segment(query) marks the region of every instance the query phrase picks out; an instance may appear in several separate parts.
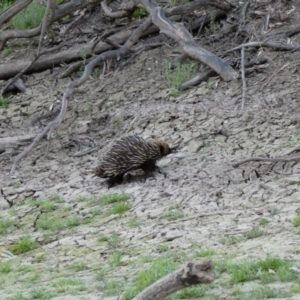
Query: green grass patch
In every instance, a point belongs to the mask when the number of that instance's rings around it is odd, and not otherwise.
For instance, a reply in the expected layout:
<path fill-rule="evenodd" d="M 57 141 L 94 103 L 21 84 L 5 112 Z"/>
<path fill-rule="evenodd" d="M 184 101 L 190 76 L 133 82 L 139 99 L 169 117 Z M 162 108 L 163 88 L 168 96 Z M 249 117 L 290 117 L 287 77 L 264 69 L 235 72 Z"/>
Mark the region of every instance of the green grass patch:
<path fill-rule="evenodd" d="M 136 275 L 132 287 L 126 289 L 123 295 L 124 300 L 130 300 L 140 292 L 153 283 L 164 276 L 170 273 L 176 269 L 176 266 L 173 260 L 169 259 L 159 259 L 155 261 L 154 261 L 150 267 L 146 270 L 139 272 L 137 276 Z"/>
<path fill-rule="evenodd" d="M 289 292 L 278 290 L 280 289 L 271 288 L 267 286 L 262 286 L 254 289 L 248 292 L 244 292 L 244 291 L 239 289 L 235 291 L 234 291 L 232 295 L 235 296 L 235 299 L 244 300 L 261 300 L 273 298 L 284 298 L 289 296 Z"/>
<path fill-rule="evenodd" d="M 163 243 L 159 245 L 158 246 L 158 250 L 160 253 L 167 252 L 169 250 L 169 246 L 167 244 Z"/>
<path fill-rule="evenodd" d="M 207 250 L 203 250 L 196 253 L 196 257 L 210 257 L 215 255 L 216 254 L 215 250 L 205 249 Z"/>
<path fill-rule="evenodd" d="M 6 233 L 8 228 L 15 223 L 12 220 L 5 218 L 0 217 L 0 234 L 4 234 Z"/>
<path fill-rule="evenodd" d="M 50 299 L 56 296 L 56 293 L 52 292 L 53 291 L 48 291 L 43 288 L 37 288 L 33 290 L 32 290 L 30 294 L 31 295 L 31 299 Z"/>
<path fill-rule="evenodd" d="M 258 227 L 254 226 L 251 230 L 246 233 L 245 236 L 248 239 L 252 239 L 260 237 L 264 235 L 265 234 L 263 230 L 262 230 Z"/>
<path fill-rule="evenodd" d="M 148 15 L 149 14 L 147 10 L 143 8 L 139 8 L 135 10 L 132 16 L 133 16 L 134 19 L 140 19 Z"/>
<path fill-rule="evenodd" d="M 198 299 L 203 297 L 208 289 L 208 286 L 204 285 L 198 285 L 200 286 L 195 286 L 183 289 L 170 296 L 166 298 L 166 300 L 181 299 Z"/>
<path fill-rule="evenodd" d="M 6 274 L 10 272 L 11 272 L 12 268 L 11 269 L 11 264 L 8 260 L 7 262 L 0 262 L 0 273 L 2 274 Z"/>
<path fill-rule="evenodd" d="M 114 252 L 113 254 L 112 252 L 111 258 L 110 256 L 109 263 L 110 267 L 115 267 L 120 266 L 122 257 L 123 257 L 123 254 L 120 252 Z"/>
<path fill-rule="evenodd" d="M 2 96 L 0 94 L 0 108 L 7 108 L 8 106 L 11 102 L 11 101 L 6 99 Z"/>
<path fill-rule="evenodd" d="M 84 262 L 83 261 L 79 262 L 75 262 L 75 263 L 71 265 L 71 269 L 72 269 L 76 272 L 78 272 L 89 269 L 87 266 L 88 265 Z"/>
<path fill-rule="evenodd" d="M 45 11 L 45 7 L 40 4 L 37 0 L 33 0 L 27 7 L 21 11 L 10 20 L 9 24 L 16 29 L 23 30 L 28 29 L 32 29 L 39 26 L 44 16 Z"/>
<path fill-rule="evenodd" d="M 182 84 L 190 79 L 196 72 L 198 65 L 199 64 L 191 60 L 191 62 L 183 64 L 177 63 L 173 64 L 169 62 L 165 62 L 165 76 L 167 80 L 168 86 L 171 87 L 171 95 L 176 97 L 180 95 L 180 91 L 181 87 Z"/>
<path fill-rule="evenodd" d="M 124 285 L 118 280 L 111 280 L 106 282 L 105 281 L 105 285 L 103 289 L 103 292 L 105 296 L 110 296 L 119 295 L 123 289 Z"/>
<path fill-rule="evenodd" d="M 270 221 L 269 220 L 265 218 L 261 218 L 259 221 L 259 225 L 262 226 L 266 226 Z"/>
<path fill-rule="evenodd" d="M 55 291 L 60 294 L 63 293 L 69 293 L 75 295 L 82 291 L 86 291 L 87 288 L 84 282 L 81 280 L 77 278 L 59 278 L 52 282 L 51 283 L 50 285 L 55 288 Z"/>
<path fill-rule="evenodd" d="M 121 202 L 126 202 L 129 198 L 130 200 L 130 196 L 126 194 L 122 193 L 123 194 L 114 193 L 116 194 L 111 194 L 103 195 L 99 197 L 99 201 L 104 205 L 116 203 Z"/>
<path fill-rule="evenodd" d="M 293 220 L 293 224 L 295 227 L 299 227 L 300 225 L 300 213 L 298 210 L 297 215 Z"/>
<path fill-rule="evenodd" d="M 115 214 L 122 214 L 129 210 L 130 208 L 129 204 L 125 201 L 121 202 L 116 204 L 110 209 L 106 212 L 106 215 L 109 216 Z"/>
<path fill-rule="evenodd" d="M 17 255 L 31 251 L 37 248 L 38 246 L 38 244 L 34 241 L 32 240 L 30 236 L 24 236 L 20 238 L 13 244 L 8 246 L 8 248 L 12 253 Z"/>
<path fill-rule="evenodd" d="M 78 216 L 71 216 L 67 218 L 61 217 L 55 215 L 46 214 L 42 214 L 38 220 L 37 223 L 37 228 L 44 230 L 49 230 L 55 232 L 61 231 L 61 230 L 78 226 L 82 223 Z"/>
<path fill-rule="evenodd" d="M 28 300 L 28 298 L 25 298 L 22 294 L 18 293 L 18 294 L 12 297 L 8 297 L 4 299 L 6 300 Z"/>
<path fill-rule="evenodd" d="M 291 262 L 275 257 L 267 257 L 266 259 L 257 261 L 244 261 L 236 263 L 228 263 L 226 266 L 226 270 L 231 276 L 231 282 L 235 284 L 237 283 L 250 281 L 255 280 L 260 280 L 264 283 L 267 283 L 277 281 L 286 282 L 295 280 L 297 277 L 293 271 L 289 269 L 292 265 Z"/>
<path fill-rule="evenodd" d="M 109 236 L 105 236 L 103 235 L 98 238 L 98 242 L 100 243 L 107 242 L 108 246 L 113 249 L 116 249 L 120 247 L 121 241 L 120 237 L 117 234 L 113 234 Z"/>
<path fill-rule="evenodd" d="M 39 203 L 39 207 L 44 211 L 46 212 L 50 212 L 56 210 L 57 208 L 57 204 L 52 202 L 53 201 L 47 200 L 45 201 L 43 201 Z"/>
<path fill-rule="evenodd" d="M 0 13 L 4 10 L 10 7 L 15 1 L 13 0 L 1 0 L 0 5 Z"/>
<path fill-rule="evenodd" d="M 169 221 L 171 221 L 182 218 L 184 217 L 183 213 L 177 208 L 169 208 L 168 213 L 167 211 L 164 215 L 164 218 L 168 220 Z"/>
<path fill-rule="evenodd" d="M 130 221 L 129 219 L 128 226 L 130 228 L 132 228 L 140 226 L 142 224 L 141 220 L 136 217 L 136 218 L 131 219 Z"/>

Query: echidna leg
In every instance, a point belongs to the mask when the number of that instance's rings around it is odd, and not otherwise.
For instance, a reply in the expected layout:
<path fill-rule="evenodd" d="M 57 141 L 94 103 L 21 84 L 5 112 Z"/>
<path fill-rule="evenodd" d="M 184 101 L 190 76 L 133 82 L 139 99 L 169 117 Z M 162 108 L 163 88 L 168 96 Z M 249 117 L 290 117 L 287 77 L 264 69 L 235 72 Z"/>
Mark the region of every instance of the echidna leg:
<path fill-rule="evenodd" d="M 111 177 L 107 180 L 108 188 L 110 188 L 117 184 L 121 184 L 123 180 L 123 174 L 120 174 L 114 177 Z"/>
<path fill-rule="evenodd" d="M 155 160 L 150 160 L 141 165 L 141 169 L 146 173 L 150 172 L 154 172 L 157 167 L 155 163 Z"/>

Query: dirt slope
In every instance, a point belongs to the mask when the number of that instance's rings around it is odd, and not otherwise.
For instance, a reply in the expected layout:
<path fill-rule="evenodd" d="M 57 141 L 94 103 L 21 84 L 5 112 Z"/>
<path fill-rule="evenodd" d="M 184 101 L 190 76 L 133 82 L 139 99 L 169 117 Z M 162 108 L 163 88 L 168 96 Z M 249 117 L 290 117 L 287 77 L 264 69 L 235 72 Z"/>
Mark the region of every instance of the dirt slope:
<path fill-rule="evenodd" d="M 224 83 L 217 77 L 176 97 L 171 96 L 165 74 L 165 61 L 181 49 L 164 46 L 144 53 L 124 69 L 100 78 L 94 77 L 78 90 L 64 122 L 58 133 L 59 138 L 52 141 L 49 156 L 45 157 L 47 142 L 43 142 L 21 162 L 16 174 L 10 175 L 11 162 L 9 155 L 0 155 L 1 178 L 0 247 L 2 255 L 0 266 L 0 299 L 101 299 L 105 297 L 123 295 L 131 300 L 129 289 L 137 286 L 136 277 L 140 270 L 150 270 L 156 262 L 168 260 L 177 265 L 206 256 L 211 256 L 216 266 L 217 276 L 214 284 L 196 289 L 190 296 L 179 295 L 172 298 L 198 299 L 203 294 L 205 299 L 264 299 L 271 298 L 300 299 L 299 270 L 300 239 L 296 213 L 300 208 L 299 163 L 272 163 L 266 162 L 246 163 L 235 169 L 231 163 L 255 156 L 270 156 L 297 155 L 299 151 L 299 53 L 279 52 L 267 50 L 263 53 L 272 62 L 247 76 L 247 97 L 244 111 L 240 110 L 242 90 L 241 82 Z M 123 184 L 108 190 L 103 180 L 93 176 L 93 171 L 99 160 L 116 138 L 131 134 L 162 138 L 179 151 L 160 160 L 158 164 L 166 176 L 158 173 L 144 181 L 143 172 L 137 172 Z M 27 84 L 30 88 L 26 95 L 17 94 L 7 108 L 0 108 L 0 136 L 6 137 L 38 132 L 42 128 L 27 129 L 32 117 L 48 110 L 51 105 L 57 105 L 69 79 L 54 81 L 49 71 L 28 76 Z M 122 196 L 117 196 L 115 200 L 108 200 L 102 196 L 116 193 L 129 195 L 129 199 L 122 201 L 126 212 L 121 214 L 110 201 L 120 201 Z M 82 156 L 76 156 L 96 145 L 100 146 L 98 151 Z M 24 149 L 25 145 L 10 151 L 14 155 Z M 32 245 L 33 250 L 20 254 L 21 250 Z M 10 208 L 7 201 L 13 201 L 14 205 Z"/>

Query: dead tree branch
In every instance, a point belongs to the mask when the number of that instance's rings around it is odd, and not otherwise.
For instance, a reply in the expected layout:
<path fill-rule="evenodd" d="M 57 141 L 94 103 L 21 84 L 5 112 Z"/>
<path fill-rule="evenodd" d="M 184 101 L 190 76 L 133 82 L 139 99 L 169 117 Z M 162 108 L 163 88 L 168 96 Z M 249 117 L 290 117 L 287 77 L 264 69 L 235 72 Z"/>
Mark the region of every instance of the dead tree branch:
<path fill-rule="evenodd" d="M 42 22 L 41 33 L 40 35 L 38 48 L 37 52 L 37 56 L 39 56 L 43 42 L 44 37 L 46 32 L 48 31 L 49 27 L 51 24 L 54 17 L 54 14 L 56 5 L 56 1 L 54 0 L 48 0 L 47 3 L 45 14 Z"/>
<path fill-rule="evenodd" d="M 201 261 L 189 262 L 183 267 L 169 274 L 156 282 L 137 295 L 133 300 L 162 300 L 179 290 L 183 289 L 189 286 L 200 284 L 208 284 L 212 282 L 215 278 L 215 274 L 212 262 L 210 259 L 205 259 Z"/>
<path fill-rule="evenodd" d="M 104 0 L 102 1 L 101 2 L 101 8 L 102 8 L 105 15 L 112 19 L 123 18 L 121 17 L 126 17 L 127 15 L 126 11 L 120 11 L 112 12 L 109 7 L 108 8 L 107 2 L 108 1 Z"/>
<path fill-rule="evenodd" d="M 69 2 L 58 6 L 58 9 L 54 11 L 54 16 L 51 21 L 52 22 L 47 25 L 49 26 L 54 22 L 60 19 L 65 16 L 70 14 L 75 11 L 82 8 L 94 5 L 94 3 L 89 1 L 83 0 L 73 0 Z M 9 39 L 18 38 L 28 38 L 36 36 L 40 34 L 42 26 L 42 24 L 39 25 L 39 26 L 33 29 L 27 30 L 9 30 L 1 32 L 0 33 L 0 51 L 4 48 L 6 44 Z"/>
<path fill-rule="evenodd" d="M 12 6 L 5 10 L 5 11 L 1 13 L 0 18 L 0 27 L 6 22 L 23 9 L 29 5 L 32 1 L 33 0 L 24 0 L 22 1 L 18 1 Z"/>
<path fill-rule="evenodd" d="M 160 32 L 164 34 L 178 42 L 181 46 L 186 54 L 190 57 L 206 64 L 218 74 L 221 76 L 224 81 L 228 81 L 233 80 L 238 78 L 238 73 L 226 62 L 220 58 L 208 51 L 198 46 L 195 42 L 192 36 L 183 25 L 176 23 L 172 22 L 165 17 L 163 10 L 147 0 L 142 0 L 143 4 L 147 10 L 151 15 L 153 22 L 160 30 Z"/>
<path fill-rule="evenodd" d="M 86 65 L 83 75 L 78 79 L 69 83 L 63 96 L 61 110 L 57 118 L 46 126 L 42 132 L 38 134 L 30 145 L 22 152 L 15 158 L 11 169 L 11 173 L 14 173 L 19 162 L 23 158 L 31 152 L 43 138 L 47 135 L 48 140 L 50 140 L 52 136 L 53 131 L 57 129 L 60 125 L 63 120 L 68 108 L 68 102 L 72 100 L 74 89 L 78 87 L 84 83 L 88 79 L 91 74 L 93 69 L 102 62 L 108 59 L 119 59 L 130 51 L 130 49 L 137 41 L 141 36 L 144 31 L 152 24 L 152 20 L 147 20 L 136 29 L 121 49 L 108 51 L 94 58 L 91 62 Z"/>

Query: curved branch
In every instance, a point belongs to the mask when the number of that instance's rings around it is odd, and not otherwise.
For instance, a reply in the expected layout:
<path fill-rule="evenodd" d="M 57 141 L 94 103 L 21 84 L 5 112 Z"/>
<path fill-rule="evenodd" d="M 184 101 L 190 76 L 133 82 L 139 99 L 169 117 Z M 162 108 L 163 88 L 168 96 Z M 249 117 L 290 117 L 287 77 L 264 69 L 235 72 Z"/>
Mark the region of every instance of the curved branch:
<path fill-rule="evenodd" d="M 67 15 L 75 11 L 76 10 L 89 6 L 94 5 L 94 3 L 89 1 L 83 0 L 71 0 L 73 1 L 58 6 L 58 9 L 55 11 L 54 16 L 51 21 L 51 22 L 48 23 L 48 27 L 49 26 L 54 22 Z M 33 37 L 39 35 L 41 31 L 42 25 L 40 24 L 39 26 L 33 29 L 27 30 L 11 30 L 5 31 L 0 33 L 0 51 L 4 48 L 6 44 L 9 39 L 18 38 L 26 38 Z"/>
<path fill-rule="evenodd" d="M 84 72 L 82 76 L 78 79 L 69 83 L 64 93 L 62 103 L 62 107 L 60 112 L 57 118 L 46 126 L 42 132 L 38 134 L 31 144 L 22 152 L 15 158 L 11 169 L 11 173 L 14 173 L 19 162 L 23 158 L 35 148 L 42 139 L 47 135 L 48 140 L 51 139 L 52 132 L 58 128 L 63 120 L 68 108 L 68 102 L 72 100 L 74 89 L 82 84 L 87 81 L 92 72 L 93 68 L 100 64 L 103 61 L 110 59 L 120 59 L 120 57 L 126 55 L 130 49 L 136 42 L 141 36 L 146 29 L 152 24 L 151 20 L 148 20 L 142 24 L 135 30 L 127 41 L 122 47 L 121 49 L 108 51 L 96 57 L 90 62 L 85 66 Z"/>
<path fill-rule="evenodd" d="M 215 276 L 214 268 L 211 259 L 205 259 L 201 261 L 189 262 L 183 267 L 169 274 L 156 282 L 137 295 L 133 300 L 162 300 L 179 290 L 183 289 L 189 286 L 200 284 L 209 284 L 214 280 Z"/>
<path fill-rule="evenodd" d="M 33 0 L 22 0 L 24 1 L 19 1 L 17 2 L 12 6 L 7 9 L 3 12 L 1 13 L 0 18 L 0 26 L 1 28 L 2 24 L 6 22 L 23 9 L 29 5 L 32 1 Z"/>
<path fill-rule="evenodd" d="M 110 9 L 107 4 L 107 0 L 103 0 L 102 2 L 101 0 L 101 7 L 106 16 L 108 16 L 110 18 L 115 19 L 125 17 L 127 16 L 127 13 L 125 11 L 121 11 L 111 12 Z"/>
<path fill-rule="evenodd" d="M 180 24 L 172 22 L 165 17 L 163 10 L 147 0 L 142 0 L 143 4 L 147 10 L 151 15 L 153 23 L 159 28 L 161 32 L 175 40 L 180 44 L 186 54 L 190 57 L 202 62 L 207 65 L 217 73 L 221 76 L 224 81 L 228 81 L 233 80 L 238 78 L 238 73 L 226 62 L 217 56 L 205 49 L 198 46 L 195 42 L 192 36 L 184 26 Z"/>

